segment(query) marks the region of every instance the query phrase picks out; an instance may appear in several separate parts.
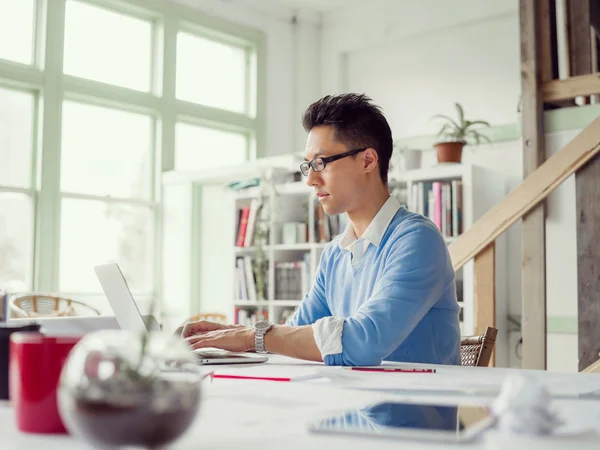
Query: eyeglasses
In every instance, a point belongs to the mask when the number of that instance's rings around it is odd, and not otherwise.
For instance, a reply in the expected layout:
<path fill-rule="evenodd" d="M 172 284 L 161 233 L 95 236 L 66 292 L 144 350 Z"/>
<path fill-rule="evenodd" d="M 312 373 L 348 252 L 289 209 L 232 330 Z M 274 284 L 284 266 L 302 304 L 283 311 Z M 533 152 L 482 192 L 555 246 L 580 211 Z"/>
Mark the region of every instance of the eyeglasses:
<path fill-rule="evenodd" d="M 348 156 L 351 156 L 366 150 L 369 147 L 365 148 L 354 149 L 347 152 L 332 156 L 328 157 L 317 157 L 310 161 L 303 162 L 300 166 L 301 171 L 304 176 L 308 176 L 310 167 L 316 172 L 319 172 L 326 168 L 326 164 L 344 158 Z"/>

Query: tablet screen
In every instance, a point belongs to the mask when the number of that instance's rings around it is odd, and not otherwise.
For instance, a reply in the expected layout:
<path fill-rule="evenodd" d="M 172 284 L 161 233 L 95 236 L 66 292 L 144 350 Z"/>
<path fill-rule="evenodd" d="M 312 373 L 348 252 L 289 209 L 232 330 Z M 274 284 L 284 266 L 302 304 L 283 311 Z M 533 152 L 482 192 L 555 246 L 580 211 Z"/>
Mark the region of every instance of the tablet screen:
<path fill-rule="evenodd" d="M 338 415 L 333 415 L 317 421 L 310 425 L 311 431 L 322 432 L 336 432 L 373 435 L 377 434 L 395 436 L 403 435 L 417 437 L 423 435 L 449 438 L 451 440 L 461 438 L 468 427 L 474 426 L 488 417 L 486 409 L 480 406 L 450 406 L 394 402 L 382 402 L 359 409 L 348 411 Z"/>

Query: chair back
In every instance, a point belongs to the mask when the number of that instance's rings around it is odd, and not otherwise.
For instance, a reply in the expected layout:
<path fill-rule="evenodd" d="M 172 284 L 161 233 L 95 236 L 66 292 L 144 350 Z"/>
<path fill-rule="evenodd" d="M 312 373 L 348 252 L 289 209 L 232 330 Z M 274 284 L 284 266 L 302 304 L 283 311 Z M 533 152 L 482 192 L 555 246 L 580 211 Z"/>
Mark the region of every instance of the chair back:
<path fill-rule="evenodd" d="M 16 295 L 11 298 L 10 303 L 11 312 L 18 318 L 68 316 L 101 315 L 98 310 L 82 302 L 52 294 L 33 293 Z"/>
<path fill-rule="evenodd" d="M 217 313 L 201 313 L 196 315 L 189 318 L 186 322 L 201 321 L 209 321 L 223 324 L 227 324 L 227 316 L 223 314 Z"/>
<path fill-rule="evenodd" d="M 488 366 L 494 348 L 498 329 L 489 326 L 486 330 L 485 334 L 477 336 L 466 336 L 461 338 L 461 365 L 466 366 Z"/>

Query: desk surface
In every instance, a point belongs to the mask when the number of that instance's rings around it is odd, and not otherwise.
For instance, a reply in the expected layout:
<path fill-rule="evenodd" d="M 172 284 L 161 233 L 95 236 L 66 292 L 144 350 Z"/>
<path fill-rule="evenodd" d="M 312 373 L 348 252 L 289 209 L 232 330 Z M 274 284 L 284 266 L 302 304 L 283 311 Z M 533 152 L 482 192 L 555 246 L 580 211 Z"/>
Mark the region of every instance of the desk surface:
<path fill-rule="evenodd" d="M 287 450 L 313 447 L 322 448 L 333 446 L 346 450 L 383 449 L 398 449 L 398 441 L 310 434 L 306 427 L 309 422 L 349 408 L 359 408 L 381 400 L 404 400 L 443 404 L 465 403 L 470 404 L 490 403 L 494 396 L 443 394 L 433 395 L 424 390 L 398 392 L 350 389 L 332 381 L 322 380 L 282 382 L 224 379 L 215 379 L 212 383 L 207 380 L 203 383 L 203 399 L 196 421 L 185 436 L 170 448 L 177 450 L 205 448 L 216 449 L 255 449 L 276 448 Z M 8 403 L 0 403 L 0 441 L 2 450 L 28 450 L 39 448 L 46 450 L 72 450 L 89 448 L 85 444 L 69 436 L 59 435 L 32 435 L 21 433 L 16 429 L 13 412 Z M 600 449 L 600 436 L 583 438 L 528 438 L 495 434 L 477 442 L 451 448 L 490 449 L 503 448 L 535 450 L 552 450 L 574 445 L 578 448 Z M 554 399 L 553 407 L 565 418 L 573 422 L 592 426 L 600 432 L 600 400 Z M 458 374 L 475 379 L 486 378 L 495 383 L 504 369 L 442 367 L 434 376 L 421 376 L 434 389 L 441 378 Z M 269 363 L 276 371 L 300 374 L 312 369 L 337 371 L 341 369 L 271 355 Z M 438 449 L 440 444 L 402 440 L 402 449 Z M 217 373 L 233 370 L 243 371 L 239 366 L 206 366 Z M 580 375 L 572 374 L 563 376 L 576 384 Z"/>

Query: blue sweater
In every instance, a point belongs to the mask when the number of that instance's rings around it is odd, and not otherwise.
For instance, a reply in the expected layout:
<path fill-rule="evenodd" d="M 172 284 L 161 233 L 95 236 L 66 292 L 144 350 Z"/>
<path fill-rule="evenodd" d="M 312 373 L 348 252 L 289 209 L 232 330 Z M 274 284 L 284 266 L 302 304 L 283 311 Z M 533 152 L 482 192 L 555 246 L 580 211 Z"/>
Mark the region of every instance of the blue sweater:
<path fill-rule="evenodd" d="M 339 248 L 339 235 L 323 251 L 314 284 L 288 325 L 307 325 L 329 316 L 344 318 L 342 337 L 342 352 L 324 356 L 326 365 L 349 365 L 353 366 L 378 365 L 384 360 L 459 365 L 460 358 L 459 306 L 457 302 L 454 273 L 445 242 L 437 227 L 428 219 L 400 208 L 385 232 L 379 246 L 370 244 L 357 266 L 352 267 L 350 252 Z"/>

